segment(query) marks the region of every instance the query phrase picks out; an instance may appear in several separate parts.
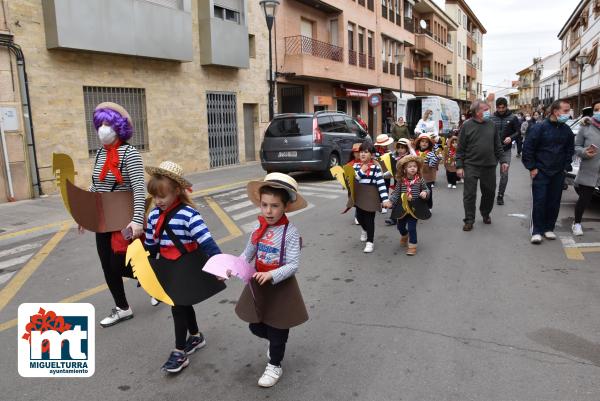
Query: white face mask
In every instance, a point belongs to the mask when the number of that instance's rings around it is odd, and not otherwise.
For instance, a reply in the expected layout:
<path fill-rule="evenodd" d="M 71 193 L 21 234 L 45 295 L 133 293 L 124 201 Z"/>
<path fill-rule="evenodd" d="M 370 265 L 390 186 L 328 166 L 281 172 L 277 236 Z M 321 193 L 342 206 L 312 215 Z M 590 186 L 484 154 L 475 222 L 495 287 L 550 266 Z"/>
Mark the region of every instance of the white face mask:
<path fill-rule="evenodd" d="M 98 128 L 98 135 L 100 140 L 103 145 L 107 145 L 112 144 L 115 140 L 117 135 L 115 131 L 114 131 L 112 127 L 104 125 L 103 125 Z"/>

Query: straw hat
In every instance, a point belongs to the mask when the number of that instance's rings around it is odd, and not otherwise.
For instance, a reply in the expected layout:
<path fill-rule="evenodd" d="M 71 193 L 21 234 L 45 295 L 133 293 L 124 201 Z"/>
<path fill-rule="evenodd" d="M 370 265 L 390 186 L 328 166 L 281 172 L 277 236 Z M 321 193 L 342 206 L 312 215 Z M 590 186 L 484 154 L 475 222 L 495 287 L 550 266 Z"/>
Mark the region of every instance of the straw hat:
<path fill-rule="evenodd" d="M 401 172 L 402 175 L 404 175 L 404 167 L 407 163 L 412 162 L 416 162 L 417 164 L 418 169 L 418 173 L 420 176 L 422 170 L 423 164 L 423 159 L 420 157 L 413 155 L 409 155 L 402 157 L 397 163 L 397 171 Z"/>
<path fill-rule="evenodd" d="M 407 147 L 410 149 L 411 147 L 411 141 L 409 139 L 405 138 L 400 138 L 397 142 L 397 144 L 406 146 Z"/>
<path fill-rule="evenodd" d="M 459 139 L 457 136 L 453 136 L 449 138 L 447 142 L 448 145 L 452 143 L 453 142 L 458 142 L 458 138 Z"/>
<path fill-rule="evenodd" d="M 121 106 L 118 104 L 111 102 L 105 102 L 98 104 L 95 109 L 96 110 L 104 108 L 106 109 L 110 109 L 119 113 L 122 117 L 127 119 L 130 125 L 133 125 L 132 122 L 131 118 L 129 114 L 125 109 L 125 108 Z"/>
<path fill-rule="evenodd" d="M 391 138 L 386 134 L 381 134 L 377 136 L 376 141 L 374 145 L 377 146 L 387 146 L 393 143 L 394 142 L 393 138 Z"/>
<path fill-rule="evenodd" d="M 360 145 L 361 147 L 362 143 L 354 143 L 352 147 L 352 152 L 359 152 L 360 150 Z"/>
<path fill-rule="evenodd" d="M 185 189 L 192 187 L 192 183 L 187 180 L 183 177 L 183 168 L 179 165 L 171 161 L 163 161 L 158 167 L 148 166 L 145 167 L 145 171 L 149 174 L 155 176 L 164 176 L 173 180 L 179 184 Z"/>
<path fill-rule="evenodd" d="M 421 133 L 417 138 L 415 143 L 418 144 L 422 139 L 426 139 L 431 142 L 432 145 L 435 145 L 436 141 L 435 143 L 433 136 L 432 138 L 432 134 L 425 133 Z"/>
<path fill-rule="evenodd" d="M 286 212 L 291 212 L 305 208 L 307 204 L 306 200 L 298 193 L 298 185 L 295 179 L 286 174 L 280 173 L 270 173 L 265 176 L 264 180 L 260 181 L 250 181 L 247 185 L 247 191 L 249 199 L 255 206 L 260 206 L 260 188 L 265 186 L 285 189 L 290 196 L 290 201 L 287 206 Z"/>

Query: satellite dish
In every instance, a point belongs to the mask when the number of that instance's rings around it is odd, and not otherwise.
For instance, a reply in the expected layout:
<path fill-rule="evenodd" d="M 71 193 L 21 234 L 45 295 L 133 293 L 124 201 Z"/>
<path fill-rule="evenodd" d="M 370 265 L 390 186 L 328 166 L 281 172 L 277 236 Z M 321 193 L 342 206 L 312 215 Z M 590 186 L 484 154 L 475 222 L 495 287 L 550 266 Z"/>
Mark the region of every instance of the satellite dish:
<path fill-rule="evenodd" d="M 424 20 L 420 20 L 420 23 L 419 24 L 422 29 L 426 29 L 427 27 L 427 22 Z"/>

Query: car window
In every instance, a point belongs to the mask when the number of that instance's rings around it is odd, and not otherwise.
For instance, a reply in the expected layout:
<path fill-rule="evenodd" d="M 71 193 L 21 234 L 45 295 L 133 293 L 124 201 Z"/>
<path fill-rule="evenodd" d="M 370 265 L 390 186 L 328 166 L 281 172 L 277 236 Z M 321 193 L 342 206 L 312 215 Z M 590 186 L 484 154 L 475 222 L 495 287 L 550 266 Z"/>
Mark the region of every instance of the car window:
<path fill-rule="evenodd" d="M 365 136 L 365 132 L 364 131 L 357 122 L 356 122 L 350 118 L 346 117 L 345 120 L 347 127 L 348 132 L 353 133 L 360 136 Z"/>
<path fill-rule="evenodd" d="M 347 127 L 344 121 L 344 117 L 340 115 L 334 115 L 330 117 L 332 118 L 333 130 L 330 132 L 343 133 L 347 133 Z"/>
<path fill-rule="evenodd" d="M 331 117 L 327 116 L 321 116 L 317 118 L 318 124 L 322 132 L 332 132 L 333 126 L 331 119 Z"/>
<path fill-rule="evenodd" d="M 312 117 L 288 117 L 284 118 L 278 118 L 273 120 L 265 132 L 265 137 L 270 137 L 274 138 L 281 137 L 287 137 L 308 135 L 312 135 Z"/>

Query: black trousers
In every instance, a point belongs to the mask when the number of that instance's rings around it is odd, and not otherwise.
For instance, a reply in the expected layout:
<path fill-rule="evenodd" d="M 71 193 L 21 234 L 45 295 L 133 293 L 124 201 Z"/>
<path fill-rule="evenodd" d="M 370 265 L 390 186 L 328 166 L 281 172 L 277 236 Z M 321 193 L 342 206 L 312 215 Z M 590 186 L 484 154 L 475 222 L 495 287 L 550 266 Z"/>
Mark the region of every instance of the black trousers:
<path fill-rule="evenodd" d="M 112 233 L 96 233 L 96 243 L 97 249 L 104 275 L 106 283 L 113 297 L 116 306 L 122 309 L 128 309 L 129 307 L 125 293 L 123 281 L 123 275 L 126 270 L 125 258 L 125 254 L 116 254 L 112 251 L 111 242 L 111 237 Z"/>
<path fill-rule="evenodd" d="M 270 364 L 277 366 L 280 366 L 284 357 L 286 345 L 289 334 L 289 329 L 278 329 L 261 322 L 262 323 L 250 323 L 249 328 L 252 333 L 258 337 L 266 339 L 269 341 Z"/>
<path fill-rule="evenodd" d="M 198 334 L 199 331 L 193 306 L 189 305 L 184 306 L 180 305 L 171 306 L 175 332 L 175 348 L 182 351 L 185 347 L 188 332 L 192 335 Z"/>
<path fill-rule="evenodd" d="M 579 197 L 576 204 L 575 209 L 575 218 L 574 222 L 580 225 L 585 210 L 590 204 L 592 200 L 595 188 L 588 186 L 578 185 L 578 193 Z"/>
<path fill-rule="evenodd" d="M 448 184 L 452 185 L 456 185 L 457 184 L 458 178 L 457 173 L 455 172 L 446 171 L 446 173 Z"/>
<path fill-rule="evenodd" d="M 516 141 L 517 153 L 519 155 L 521 155 L 523 146 L 523 139 L 522 135 L 520 135 L 516 138 L 515 143 Z"/>
<path fill-rule="evenodd" d="M 427 199 L 427 204 L 429 209 L 432 209 L 433 205 L 433 185 L 436 183 L 434 182 L 427 182 L 426 184 L 430 192 L 430 194 L 428 198 Z"/>
<path fill-rule="evenodd" d="M 488 167 L 471 166 L 467 165 L 464 169 L 464 175 L 463 202 L 465 213 L 464 223 L 474 224 L 475 218 L 477 191 L 477 184 L 479 180 L 481 192 L 480 212 L 483 217 L 489 216 L 493 208 L 496 188 L 496 166 Z"/>
<path fill-rule="evenodd" d="M 356 206 L 356 217 L 363 230 L 367 232 L 367 242 L 374 243 L 375 221 L 375 212 L 369 212 L 362 209 Z"/>

